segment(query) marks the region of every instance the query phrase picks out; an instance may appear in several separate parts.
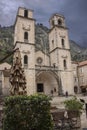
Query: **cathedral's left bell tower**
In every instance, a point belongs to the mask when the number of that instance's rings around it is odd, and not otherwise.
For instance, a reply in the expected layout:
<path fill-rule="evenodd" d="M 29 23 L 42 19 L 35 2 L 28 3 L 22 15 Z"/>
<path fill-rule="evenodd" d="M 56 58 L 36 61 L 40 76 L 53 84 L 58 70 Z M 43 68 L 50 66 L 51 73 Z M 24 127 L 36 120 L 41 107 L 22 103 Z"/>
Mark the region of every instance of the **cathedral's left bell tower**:
<path fill-rule="evenodd" d="M 15 24 L 15 31 L 14 36 L 15 34 L 14 39 L 15 49 L 18 48 L 19 48 L 19 49 L 21 56 L 22 67 L 24 68 L 26 78 L 27 86 L 26 84 L 27 88 L 27 94 L 29 95 L 35 93 L 36 89 L 35 91 L 35 19 L 33 17 L 33 12 L 32 10 L 28 10 L 24 8 L 20 7 L 18 10 L 18 11 Z"/>

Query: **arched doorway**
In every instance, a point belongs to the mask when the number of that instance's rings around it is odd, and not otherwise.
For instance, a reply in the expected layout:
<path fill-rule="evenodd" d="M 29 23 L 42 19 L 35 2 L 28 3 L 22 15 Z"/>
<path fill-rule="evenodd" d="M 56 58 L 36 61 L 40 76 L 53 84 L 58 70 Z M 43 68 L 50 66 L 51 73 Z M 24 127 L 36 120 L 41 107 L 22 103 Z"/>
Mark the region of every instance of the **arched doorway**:
<path fill-rule="evenodd" d="M 76 86 L 74 86 L 74 93 L 77 94 L 78 92 L 78 87 Z"/>
<path fill-rule="evenodd" d="M 56 96 L 58 95 L 58 84 L 57 77 L 55 77 L 54 73 L 43 71 L 45 72 L 39 72 L 36 76 L 36 92 L 41 93 L 45 93 L 43 94 Z"/>
<path fill-rule="evenodd" d="M 86 93 L 86 87 L 84 86 L 80 86 L 81 90 L 81 93 Z"/>

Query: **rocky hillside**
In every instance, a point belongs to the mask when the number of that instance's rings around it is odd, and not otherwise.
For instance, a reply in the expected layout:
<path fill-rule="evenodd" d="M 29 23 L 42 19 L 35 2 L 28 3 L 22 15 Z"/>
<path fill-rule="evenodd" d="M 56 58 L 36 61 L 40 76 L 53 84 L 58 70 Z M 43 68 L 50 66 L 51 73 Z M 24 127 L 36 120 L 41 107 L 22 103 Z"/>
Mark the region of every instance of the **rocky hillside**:
<path fill-rule="evenodd" d="M 10 54 L 10 53 L 13 49 L 13 43 L 14 31 L 14 27 L 12 26 L 8 27 L 0 27 L 0 60 L 2 59 L 9 54 Z M 35 27 L 35 35 L 36 47 L 36 51 L 39 50 L 40 50 L 46 53 L 47 52 L 49 51 L 49 44 L 48 35 L 49 29 L 41 24 L 37 24 Z M 85 48 L 85 49 L 81 47 L 73 41 L 70 40 L 70 44 L 71 52 L 72 60 L 75 61 L 79 61 L 86 60 L 87 58 L 87 48 Z M 12 56 L 6 59 L 4 60 L 10 63 L 12 62 Z"/>
<path fill-rule="evenodd" d="M 10 55 L 10 53 L 13 49 L 13 36 L 14 38 L 13 33 L 14 35 L 13 31 L 14 33 L 13 29 L 14 31 L 13 26 L 9 26 L 11 27 L 0 27 L 0 60 L 7 56 L 9 53 Z M 5 62 L 6 61 L 7 62 L 11 63 L 12 61 L 12 56 L 7 59 L 5 59 L 5 61 L 2 61 Z"/>
<path fill-rule="evenodd" d="M 70 45 L 71 53 L 71 57 L 73 61 L 80 61 L 87 60 L 87 48 L 84 48 L 80 46 L 75 42 L 71 40 L 70 41 Z"/>
<path fill-rule="evenodd" d="M 48 53 L 49 48 L 49 44 L 48 35 L 49 29 L 41 24 L 37 24 L 35 27 L 35 36 L 36 46 L 36 50 L 41 50 L 45 52 L 46 50 Z"/>

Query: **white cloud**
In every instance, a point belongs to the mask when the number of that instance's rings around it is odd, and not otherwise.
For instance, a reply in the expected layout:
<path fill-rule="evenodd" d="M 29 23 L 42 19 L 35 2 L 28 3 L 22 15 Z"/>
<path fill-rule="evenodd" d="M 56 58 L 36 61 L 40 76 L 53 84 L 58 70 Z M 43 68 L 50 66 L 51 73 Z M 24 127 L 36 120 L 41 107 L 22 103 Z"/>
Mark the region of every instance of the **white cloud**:
<path fill-rule="evenodd" d="M 1 11 L 0 16 L 1 18 L 0 23 L 3 25 L 8 25 L 13 24 L 13 20 L 15 20 L 15 18 L 17 11 L 18 7 L 21 6 L 32 9 L 35 11 L 35 17 L 38 17 L 36 18 L 42 21 L 40 22 L 45 21 L 46 21 L 46 17 L 47 17 L 53 13 L 58 11 L 56 10 L 60 10 L 61 6 L 64 4 L 64 0 L 44 0 L 46 1 L 42 0 L 2 0 L 4 1 L 0 1 L 0 13 Z M 6 17 L 6 15 L 8 19 L 6 20 L 5 21 Z M 49 19 L 48 17 L 47 21 Z"/>

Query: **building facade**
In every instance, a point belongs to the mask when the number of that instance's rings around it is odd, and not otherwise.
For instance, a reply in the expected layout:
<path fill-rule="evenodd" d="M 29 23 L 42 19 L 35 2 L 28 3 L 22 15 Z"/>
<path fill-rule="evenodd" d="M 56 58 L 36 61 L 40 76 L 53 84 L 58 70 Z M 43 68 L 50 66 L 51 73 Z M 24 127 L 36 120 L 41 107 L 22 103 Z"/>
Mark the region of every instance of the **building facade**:
<path fill-rule="evenodd" d="M 79 80 L 79 75 L 78 70 L 79 72 L 78 66 L 78 62 L 74 62 L 73 60 L 72 65 L 73 74 L 74 86 L 74 93 L 76 94 L 80 93 Z"/>
<path fill-rule="evenodd" d="M 63 15 L 57 14 L 52 15 L 52 16 L 49 21 L 50 25 L 49 38 L 49 49 L 48 53 L 43 53 L 41 50 L 35 51 L 35 20 L 33 17 L 33 11 L 20 7 L 18 10 L 18 11 L 15 24 L 15 34 L 14 41 L 15 49 L 18 48 L 19 48 L 21 56 L 22 67 L 23 67 L 25 72 L 27 83 L 27 93 L 28 95 L 36 93 L 44 93 L 48 95 L 55 95 L 53 96 L 64 94 L 67 92 L 69 93 L 67 94 L 74 94 L 74 88 L 73 73 L 71 61 L 71 57 L 70 50 L 68 34 L 68 30 L 65 23 L 65 19 Z"/>
<path fill-rule="evenodd" d="M 11 65 L 7 63 L 3 63 L 1 64 L 0 65 L 0 95 L 5 95 L 5 96 L 9 95 L 10 84 L 9 80 L 10 72 Z"/>
<path fill-rule="evenodd" d="M 87 70 L 87 61 L 83 61 L 79 63 L 78 64 L 78 73 L 79 77 L 78 75 L 79 84 L 80 92 L 82 93 L 86 93 L 87 95 L 87 72 L 86 74 Z"/>

